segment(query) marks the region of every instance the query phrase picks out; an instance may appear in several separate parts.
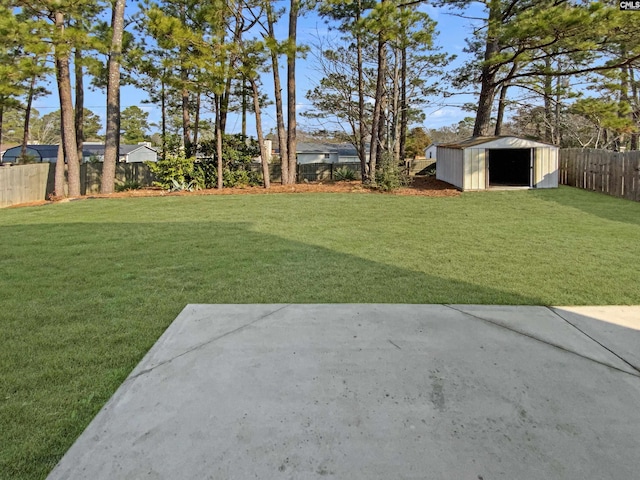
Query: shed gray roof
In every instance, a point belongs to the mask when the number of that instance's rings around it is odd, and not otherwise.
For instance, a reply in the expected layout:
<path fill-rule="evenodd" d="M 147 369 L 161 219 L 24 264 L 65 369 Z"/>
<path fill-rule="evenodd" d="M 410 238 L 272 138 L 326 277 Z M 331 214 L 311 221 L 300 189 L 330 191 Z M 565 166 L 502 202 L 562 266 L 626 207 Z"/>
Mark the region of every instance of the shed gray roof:
<path fill-rule="evenodd" d="M 439 147 L 454 149 L 463 149 L 499 140 L 509 139 L 513 139 L 540 144 L 549 145 L 547 146 L 555 147 L 554 145 L 534 139 L 521 137 L 511 135 L 509 136 L 477 136 L 468 138 L 468 139 L 457 142 L 445 144 L 446 143 L 436 145 Z"/>

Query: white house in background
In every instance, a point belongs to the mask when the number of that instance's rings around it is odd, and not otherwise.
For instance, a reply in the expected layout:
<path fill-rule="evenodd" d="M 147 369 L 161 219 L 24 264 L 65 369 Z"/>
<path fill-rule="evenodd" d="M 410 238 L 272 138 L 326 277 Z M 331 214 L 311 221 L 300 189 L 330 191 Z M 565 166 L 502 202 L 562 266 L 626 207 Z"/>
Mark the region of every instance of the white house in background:
<path fill-rule="evenodd" d="M 473 137 L 460 142 L 448 144 L 438 144 L 437 149 L 436 178 L 452 184 L 462 190 L 483 190 L 491 188 L 558 188 L 558 147 L 537 141 L 511 136 L 503 137 Z"/>
<path fill-rule="evenodd" d="M 121 144 L 119 148 L 119 162 L 128 163 L 141 163 L 146 161 L 157 162 L 157 151 L 146 144 L 132 145 Z M 83 161 L 104 161 L 104 156 L 105 144 L 97 144 L 85 143 L 83 147 Z"/>
<path fill-rule="evenodd" d="M 298 164 L 322 163 L 357 163 L 360 161 L 355 147 L 350 143 L 333 144 L 301 142 L 297 144 L 297 160 Z M 369 156 L 367 152 L 367 161 Z"/>
<path fill-rule="evenodd" d="M 146 161 L 157 162 L 157 151 L 146 145 L 129 145 L 121 144 L 119 150 L 119 162 L 128 163 L 140 163 Z M 58 145 L 27 145 L 27 154 L 35 163 L 56 163 L 58 150 Z M 104 161 L 104 156 L 105 144 L 99 144 L 85 143 L 83 147 L 83 163 L 96 161 L 100 162 Z M 21 155 L 21 146 L 17 146 L 9 149 L 4 154 L 3 161 L 7 163 L 19 163 L 19 159 Z"/>
<path fill-rule="evenodd" d="M 438 144 L 436 143 L 432 143 L 426 148 L 425 153 L 425 158 L 428 160 L 436 160 L 437 148 Z"/>

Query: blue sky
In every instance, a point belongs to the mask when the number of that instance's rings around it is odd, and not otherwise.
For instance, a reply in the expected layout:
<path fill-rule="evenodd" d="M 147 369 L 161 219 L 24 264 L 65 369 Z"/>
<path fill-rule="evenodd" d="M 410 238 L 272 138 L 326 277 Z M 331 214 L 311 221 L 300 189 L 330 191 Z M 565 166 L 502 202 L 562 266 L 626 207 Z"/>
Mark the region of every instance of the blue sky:
<path fill-rule="evenodd" d="M 438 24 L 437 29 L 439 33 L 436 42 L 445 52 L 456 55 L 457 59 L 449 67 L 454 68 L 463 62 L 466 55 L 463 51 L 465 44 L 465 38 L 471 34 L 470 21 L 456 16 L 448 15 L 444 9 L 428 5 L 423 7 Z M 459 108 L 465 103 L 475 101 L 474 95 L 457 95 L 446 99 L 446 105 L 442 105 L 442 99 L 434 99 L 434 105 L 425 108 L 426 119 L 422 124 L 428 128 L 436 128 L 452 124 L 471 114 Z M 298 102 L 298 111 L 301 112 L 309 106 L 304 94 L 317 84 L 320 76 L 314 66 L 313 54 L 306 58 L 298 60 L 297 78 L 298 88 L 297 98 Z M 148 112 L 150 122 L 160 124 L 160 107 L 146 103 L 147 94 L 130 86 L 123 86 L 121 94 L 122 109 L 134 105 L 138 106 Z M 335 35 L 335 32 L 328 32 L 322 20 L 315 15 L 308 14 L 299 21 L 299 42 L 308 44 L 317 43 L 318 36 Z M 87 90 L 85 94 L 85 106 L 104 119 L 106 99 L 104 92 Z M 59 108 L 55 85 L 52 80 L 49 87 L 53 95 L 36 100 L 34 107 L 43 115 Z M 269 106 L 263 112 L 263 128 L 266 134 L 275 126 L 275 106 Z M 242 120 L 237 116 L 232 114 L 228 120 L 228 133 L 240 132 Z M 255 135 L 254 120 L 250 114 L 248 121 L 248 135 Z M 266 92 L 272 89 L 271 73 L 267 73 L 264 82 Z M 304 128 L 309 122 L 303 118 L 299 118 L 299 128 Z M 282 23 L 280 37 L 286 37 L 286 25 Z"/>

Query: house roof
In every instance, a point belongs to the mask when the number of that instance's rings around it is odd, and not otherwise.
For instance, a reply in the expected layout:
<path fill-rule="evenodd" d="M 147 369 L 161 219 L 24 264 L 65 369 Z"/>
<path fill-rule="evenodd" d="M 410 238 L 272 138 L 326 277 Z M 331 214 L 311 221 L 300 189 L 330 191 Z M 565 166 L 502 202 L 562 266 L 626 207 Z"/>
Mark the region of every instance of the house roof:
<path fill-rule="evenodd" d="M 49 145 L 45 144 L 43 145 L 40 144 L 36 145 L 27 145 L 27 150 L 29 155 L 36 153 L 42 158 L 56 158 L 58 150 L 58 145 Z M 9 149 L 4 153 L 5 158 L 10 158 L 19 157 L 21 153 L 22 147 L 20 146 L 15 146 Z"/>
<path fill-rule="evenodd" d="M 514 136 L 475 136 L 459 142 L 444 144 L 437 144 L 438 147 L 454 149 L 463 149 L 490 143 L 510 144 L 514 148 L 529 148 L 537 146 L 545 146 L 557 148 L 555 145 L 548 143 L 532 139 Z"/>
<path fill-rule="evenodd" d="M 58 149 L 58 145 L 45 144 L 27 145 L 28 154 L 33 156 L 37 153 L 40 157 L 40 159 L 51 158 L 57 158 Z M 89 143 L 83 145 L 83 157 L 94 156 L 104 156 L 105 144 L 93 144 Z M 140 149 L 147 149 L 156 151 L 145 145 L 131 145 L 121 144 L 119 150 L 119 155 L 122 156 L 128 155 Z M 21 152 L 21 146 L 17 146 L 7 150 L 4 155 L 5 160 L 19 157 Z"/>
<path fill-rule="evenodd" d="M 105 148 L 105 144 L 84 144 L 83 149 L 83 154 L 98 155 L 104 155 Z M 145 145 L 133 145 L 121 144 L 119 147 L 119 155 L 127 155 L 139 149 L 148 148 L 146 149 L 154 150 L 149 147 Z"/>
<path fill-rule="evenodd" d="M 357 151 L 353 144 L 349 143 L 341 143 L 335 144 L 329 143 L 301 142 L 297 144 L 297 153 L 336 153 L 340 156 L 357 156 Z M 369 152 L 369 145 L 366 145 L 366 151 Z"/>
<path fill-rule="evenodd" d="M 299 142 L 296 146 L 297 153 L 336 153 L 339 151 L 332 145 L 319 143 L 307 142 Z"/>

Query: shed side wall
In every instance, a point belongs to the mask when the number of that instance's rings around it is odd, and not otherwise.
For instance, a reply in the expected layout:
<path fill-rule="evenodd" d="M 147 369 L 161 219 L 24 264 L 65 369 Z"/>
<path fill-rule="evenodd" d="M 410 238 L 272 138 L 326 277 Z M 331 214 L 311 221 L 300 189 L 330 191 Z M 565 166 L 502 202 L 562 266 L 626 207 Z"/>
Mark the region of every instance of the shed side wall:
<path fill-rule="evenodd" d="M 451 184 L 459 188 L 463 189 L 463 150 L 438 147 L 437 152 L 436 174 L 436 178 Z"/>

